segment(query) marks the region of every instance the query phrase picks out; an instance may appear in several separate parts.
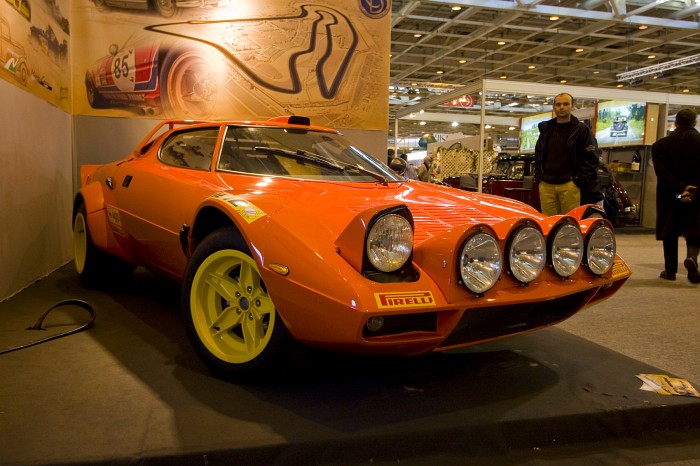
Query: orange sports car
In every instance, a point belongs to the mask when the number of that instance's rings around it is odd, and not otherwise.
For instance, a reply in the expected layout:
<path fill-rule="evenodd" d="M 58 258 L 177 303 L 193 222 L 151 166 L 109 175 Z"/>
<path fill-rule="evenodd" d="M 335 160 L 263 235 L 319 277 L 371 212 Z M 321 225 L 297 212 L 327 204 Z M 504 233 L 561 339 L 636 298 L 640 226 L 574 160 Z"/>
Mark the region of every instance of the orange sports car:
<path fill-rule="evenodd" d="M 112 164 L 81 166 L 81 187 L 75 199 L 73 216 L 75 263 L 80 280 L 88 286 L 126 278 L 138 265 L 182 284 L 182 313 L 192 344 L 205 363 L 218 374 L 249 377 L 274 373 L 289 360 L 296 344 L 357 353 L 407 356 L 456 348 L 523 333 L 556 323 L 616 292 L 632 272 L 617 254 L 614 230 L 594 206 L 583 206 L 565 215 L 544 217 L 530 206 L 505 198 L 404 179 L 350 143 L 338 131 L 310 125 L 308 118 L 293 116 L 258 122 L 212 122 L 166 121 L 157 126 L 129 156 Z"/>

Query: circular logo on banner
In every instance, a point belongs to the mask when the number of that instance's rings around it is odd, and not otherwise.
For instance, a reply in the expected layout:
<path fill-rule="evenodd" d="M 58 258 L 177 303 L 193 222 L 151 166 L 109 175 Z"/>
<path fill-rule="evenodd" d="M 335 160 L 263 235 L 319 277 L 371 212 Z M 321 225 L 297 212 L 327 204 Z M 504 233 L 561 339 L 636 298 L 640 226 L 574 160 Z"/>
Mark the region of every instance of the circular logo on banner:
<path fill-rule="evenodd" d="M 389 12 L 390 8 L 390 0 L 359 0 L 360 8 L 363 13 L 367 16 L 373 19 L 377 19 L 383 17 Z"/>

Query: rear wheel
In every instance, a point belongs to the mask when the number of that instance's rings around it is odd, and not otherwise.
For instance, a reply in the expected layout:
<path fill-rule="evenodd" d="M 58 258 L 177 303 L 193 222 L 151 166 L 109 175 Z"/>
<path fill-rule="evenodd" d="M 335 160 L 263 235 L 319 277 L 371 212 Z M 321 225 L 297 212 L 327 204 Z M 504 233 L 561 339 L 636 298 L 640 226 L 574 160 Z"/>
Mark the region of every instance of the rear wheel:
<path fill-rule="evenodd" d="M 204 54 L 194 48 L 193 50 L 172 50 L 166 56 L 160 71 L 161 94 L 166 115 L 171 118 L 208 118 L 213 111 L 218 90 L 218 85 L 215 70 L 211 63 Z"/>
<path fill-rule="evenodd" d="M 183 287 L 182 303 L 183 315 L 189 335 L 195 349 L 204 362 L 215 372 L 223 376 L 242 375 L 248 378 L 272 378 L 291 360 L 294 342 L 278 313 L 247 246 L 235 229 L 227 228 L 216 231 L 204 239 L 194 252 L 186 268 Z"/>
<path fill-rule="evenodd" d="M 133 273 L 135 266 L 106 253 L 95 246 L 91 237 L 87 221 L 86 209 L 84 203 L 80 203 L 74 212 L 73 230 L 74 262 L 79 279 L 84 286 L 91 287 L 110 285 L 123 282 Z"/>

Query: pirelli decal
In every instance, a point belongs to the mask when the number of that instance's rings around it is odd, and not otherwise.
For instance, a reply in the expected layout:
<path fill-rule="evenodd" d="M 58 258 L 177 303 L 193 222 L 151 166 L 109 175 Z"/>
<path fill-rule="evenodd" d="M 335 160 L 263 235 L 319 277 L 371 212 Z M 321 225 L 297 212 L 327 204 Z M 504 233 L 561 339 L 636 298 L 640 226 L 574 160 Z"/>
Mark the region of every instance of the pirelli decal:
<path fill-rule="evenodd" d="M 612 272 L 612 278 L 614 279 L 622 277 L 631 274 L 631 271 L 627 265 L 623 262 L 618 262 L 613 265 Z"/>
<path fill-rule="evenodd" d="M 374 294 L 377 305 L 379 309 L 394 308 L 404 308 L 427 307 L 432 307 L 437 305 L 431 291 L 416 291 L 414 292 L 398 292 L 376 293 Z"/>

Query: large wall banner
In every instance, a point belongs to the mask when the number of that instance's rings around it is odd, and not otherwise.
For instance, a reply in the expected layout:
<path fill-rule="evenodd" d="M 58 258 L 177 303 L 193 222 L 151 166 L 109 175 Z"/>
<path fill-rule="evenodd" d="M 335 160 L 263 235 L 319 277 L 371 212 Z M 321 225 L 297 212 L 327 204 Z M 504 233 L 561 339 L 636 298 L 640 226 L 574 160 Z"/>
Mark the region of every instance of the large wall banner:
<path fill-rule="evenodd" d="M 68 112 L 71 110 L 70 80 L 70 60 L 69 47 L 70 41 L 69 0 L 27 0 L 0 0 L 0 77 Z"/>
<path fill-rule="evenodd" d="M 73 44 L 80 44 L 73 52 L 73 90 L 74 113 L 103 116 L 251 120 L 291 114 L 309 116 L 314 124 L 345 128 L 387 130 L 391 0 L 341 0 L 322 2 L 291 0 L 73 0 Z"/>

